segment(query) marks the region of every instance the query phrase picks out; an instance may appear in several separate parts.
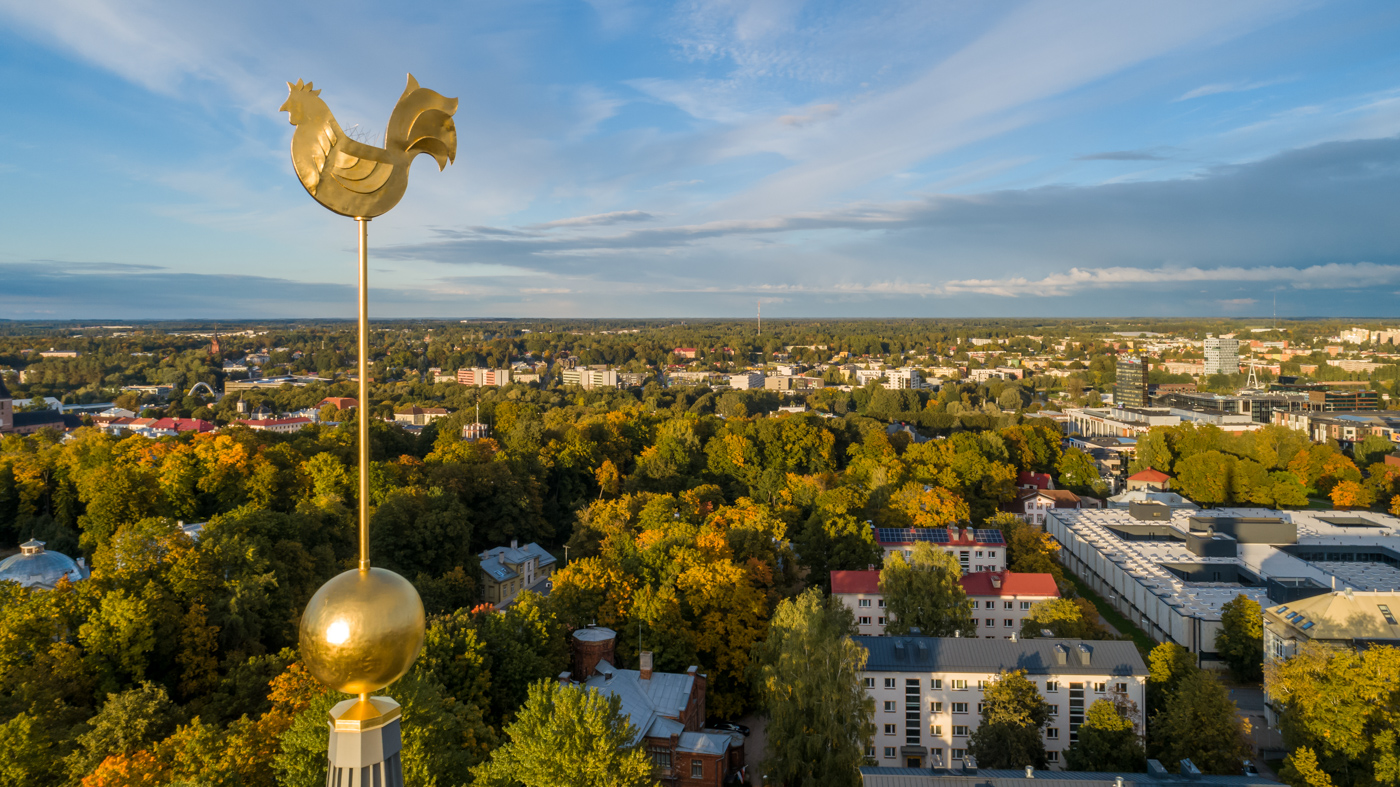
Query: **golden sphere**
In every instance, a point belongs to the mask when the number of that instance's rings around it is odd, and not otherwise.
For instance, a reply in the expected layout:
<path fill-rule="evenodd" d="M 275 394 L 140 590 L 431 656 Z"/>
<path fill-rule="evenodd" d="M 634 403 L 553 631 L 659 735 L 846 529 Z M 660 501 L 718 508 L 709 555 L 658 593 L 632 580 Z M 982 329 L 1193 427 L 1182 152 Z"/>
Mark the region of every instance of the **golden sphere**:
<path fill-rule="evenodd" d="M 313 595 L 301 619 L 299 640 L 302 658 L 308 669 L 319 681 L 341 692 L 352 694 L 366 693 L 385 687 L 404 675 L 417 657 L 425 639 L 425 611 L 417 591 L 406 579 L 391 571 L 373 567 L 366 571 L 351 569 L 329 580 Z"/>

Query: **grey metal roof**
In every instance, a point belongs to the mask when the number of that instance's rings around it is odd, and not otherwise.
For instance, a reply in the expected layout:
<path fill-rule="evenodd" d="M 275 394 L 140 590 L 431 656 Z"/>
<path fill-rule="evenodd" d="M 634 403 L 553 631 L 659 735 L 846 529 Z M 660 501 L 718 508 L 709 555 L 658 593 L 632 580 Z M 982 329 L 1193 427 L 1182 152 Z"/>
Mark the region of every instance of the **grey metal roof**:
<path fill-rule="evenodd" d="M 0 563 L 0 581 L 14 581 L 27 588 L 53 589 L 65 575 L 72 581 L 83 580 L 88 576 L 75 561 L 62 553 L 44 550 L 42 543 L 32 539 L 24 544 L 25 552 L 9 557 Z"/>
<path fill-rule="evenodd" d="M 1171 774 L 1087 772 L 1036 770 L 1029 780 L 1023 770 L 980 769 L 966 773 L 942 769 L 861 766 L 860 770 L 865 787 L 1034 787 L 1035 782 L 1045 780 L 1057 782 L 1057 787 L 1110 787 L 1121 777 L 1123 787 L 1160 787 L 1184 785 L 1215 785 L 1219 787 L 1278 787 L 1278 783 L 1259 777 L 1209 775 L 1205 774 L 1192 778 Z"/>
<path fill-rule="evenodd" d="M 684 710 L 694 686 L 694 677 L 688 674 L 654 672 L 649 680 L 642 680 L 639 671 L 615 668 L 606 660 L 598 662 L 595 673 L 584 682 L 585 686 L 603 693 L 617 695 L 621 700 L 623 710 L 638 730 L 638 738 L 646 735 L 658 718 L 677 719 Z"/>
<path fill-rule="evenodd" d="M 1007 639 L 871 636 L 859 636 L 852 638 L 869 652 L 866 670 L 880 672 L 981 672 L 990 673 L 1020 669 L 1032 674 L 1078 674 L 1145 675 L 1149 672 L 1133 642 L 1038 638 L 1014 641 Z M 1080 664 L 1080 648 L 1088 649 L 1089 665 Z M 1066 664 L 1058 664 L 1058 648 L 1065 650 Z"/>
<path fill-rule="evenodd" d="M 502 581 L 520 576 L 511 566 L 521 564 L 532 558 L 537 558 L 537 565 L 542 568 L 557 562 L 553 555 L 534 542 L 515 548 L 505 546 L 489 549 L 479 554 L 481 568 L 497 581 Z M 504 565 L 499 560 L 497 555 L 504 555 Z"/>

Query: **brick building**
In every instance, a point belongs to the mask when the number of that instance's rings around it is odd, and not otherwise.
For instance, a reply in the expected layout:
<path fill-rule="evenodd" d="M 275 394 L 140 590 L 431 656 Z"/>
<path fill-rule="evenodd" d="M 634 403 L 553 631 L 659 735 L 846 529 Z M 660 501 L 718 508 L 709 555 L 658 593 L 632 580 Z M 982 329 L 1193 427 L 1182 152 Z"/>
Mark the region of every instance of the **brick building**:
<path fill-rule="evenodd" d="M 654 777 L 667 787 L 719 787 L 744 769 L 744 736 L 739 733 L 705 728 L 706 677 L 693 665 L 684 673 L 654 672 L 652 652 L 641 652 L 637 671 L 614 667 L 616 633 L 608 628 L 590 627 L 575 631 L 570 638 L 574 671 L 560 674 L 560 683 L 577 683 L 602 693 L 617 696 L 637 733 L 632 742 L 643 746 L 652 760 Z"/>

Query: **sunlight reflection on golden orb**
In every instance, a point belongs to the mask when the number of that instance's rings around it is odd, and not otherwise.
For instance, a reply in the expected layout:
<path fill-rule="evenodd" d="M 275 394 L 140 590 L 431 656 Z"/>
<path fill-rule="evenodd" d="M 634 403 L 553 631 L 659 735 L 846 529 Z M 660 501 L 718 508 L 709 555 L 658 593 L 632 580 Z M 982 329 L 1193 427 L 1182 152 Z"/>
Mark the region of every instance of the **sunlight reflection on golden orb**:
<path fill-rule="evenodd" d="M 393 572 L 378 567 L 365 572 L 353 568 L 329 580 L 313 595 L 302 617 L 300 628 L 300 647 L 303 661 L 314 677 L 335 690 L 352 694 L 368 693 L 387 686 L 406 673 L 418 655 L 424 641 L 425 613 L 420 597 L 410 582 Z"/>

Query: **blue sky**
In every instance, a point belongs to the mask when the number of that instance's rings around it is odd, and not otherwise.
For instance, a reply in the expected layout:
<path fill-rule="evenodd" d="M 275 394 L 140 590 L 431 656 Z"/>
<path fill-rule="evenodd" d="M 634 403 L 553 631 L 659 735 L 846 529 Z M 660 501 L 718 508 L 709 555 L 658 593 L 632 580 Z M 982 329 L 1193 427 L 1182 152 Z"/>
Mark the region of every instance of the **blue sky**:
<path fill-rule="evenodd" d="M 341 123 L 379 135 L 409 71 L 425 86 L 459 98 L 457 163 L 443 172 L 419 158 L 403 203 L 371 225 L 372 313 L 383 317 L 590 316 L 742 316 L 762 305 L 771 317 L 1269 315 L 1396 317 L 1400 264 L 1400 4 L 1377 2 L 870 2 L 632 2 L 628 0 L 407 3 L 0 2 L 0 319 L 353 317 L 355 225 L 313 203 L 291 172 L 285 81 L 313 80 Z"/>

